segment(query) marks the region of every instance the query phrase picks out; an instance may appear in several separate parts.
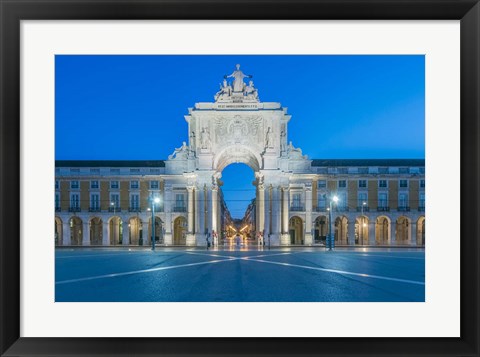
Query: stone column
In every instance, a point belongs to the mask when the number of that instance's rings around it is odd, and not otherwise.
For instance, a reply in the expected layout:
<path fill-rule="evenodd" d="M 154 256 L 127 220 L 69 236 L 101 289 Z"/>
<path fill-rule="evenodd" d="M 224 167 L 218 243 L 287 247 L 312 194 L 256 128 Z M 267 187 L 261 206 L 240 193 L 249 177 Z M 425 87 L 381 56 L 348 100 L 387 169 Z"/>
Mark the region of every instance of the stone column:
<path fill-rule="evenodd" d="M 83 229 L 83 235 L 82 244 L 83 246 L 87 246 L 90 245 L 90 234 L 89 223 L 84 221 L 83 224 L 82 231 Z"/>
<path fill-rule="evenodd" d="M 106 222 L 102 220 L 102 245 L 106 246 L 110 245 L 109 234 L 109 225 L 107 220 Z"/>
<path fill-rule="evenodd" d="M 217 186 L 212 186 L 211 193 L 211 229 L 210 233 L 212 234 L 212 239 L 213 237 L 213 231 L 217 232 L 218 234 L 218 224 L 217 220 L 218 216 L 218 190 Z"/>
<path fill-rule="evenodd" d="M 188 193 L 187 204 L 188 220 L 187 218 L 188 225 L 186 239 L 186 245 L 189 246 L 195 245 L 194 227 L 193 222 L 194 224 L 194 187 L 192 186 L 188 186 L 187 189 Z"/>
<path fill-rule="evenodd" d="M 355 245 L 355 220 L 348 222 L 347 237 L 347 244 L 350 245 Z M 362 229 L 362 227 L 358 227 L 361 229 Z"/>
<path fill-rule="evenodd" d="M 165 200 L 164 204 L 165 218 L 165 234 L 164 241 L 165 245 L 173 245 L 172 224 L 172 211 L 174 204 L 172 193 L 172 187 L 169 185 L 165 185 L 164 192 Z M 152 222 L 153 225 L 156 222 Z"/>
<path fill-rule="evenodd" d="M 63 245 L 71 245 L 71 233 L 69 223 L 67 218 L 67 221 L 62 223 L 62 229 L 63 241 Z"/>
<path fill-rule="evenodd" d="M 123 225 L 122 232 L 123 232 L 122 237 L 122 245 L 129 245 L 130 241 L 130 227 L 128 226 L 129 222 L 128 220 L 124 221 L 122 218 Z M 128 207 L 127 210 L 128 212 Z"/>
<path fill-rule="evenodd" d="M 280 243 L 281 219 L 281 196 L 280 189 L 277 185 L 272 188 L 272 221 L 271 244 L 273 246 L 278 246 Z"/>
<path fill-rule="evenodd" d="M 368 236 L 369 244 L 370 246 L 374 246 L 376 245 L 375 232 L 375 220 L 369 220 L 368 227 Z"/>
<path fill-rule="evenodd" d="M 145 221 L 144 219 L 142 222 L 142 234 L 143 246 L 151 246 L 151 237 L 149 237 L 148 230 L 149 232 L 148 216 Z"/>
<path fill-rule="evenodd" d="M 280 245 L 289 245 L 290 243 L 290 238 L 288 229 L 289 227 L 289 187 L 287 186 L 282 189 L 283 194 L 282 205 L 282 233 Z"/>
<path fill-rule="evenodd" d="M 390 240 L 389 245 L 394 246 L 392 245 L 397 245 L 396 238 L 396 226 L 397 226 L 396 222 L 391 222 L 390 233 Z"/>
<path fill-rule="evenodd" d="M 307 184 L 305 187 L 306 192 L 305 193 L 305 239 L 304 244 L 307 245 L 312 245 L 313 243 L 312 232 L 312 188 L 311 184 Z"/>
<path fill-rule="evenodd" d="M 265 239 L 267 245 L 268 243 L 268 234 L 270 234 L 270 206 L 271 192 L 271 188 L 272 187 L 268 186 L 265 188 L 264 209 L 264 221 Z"/>
<path fill-rule="evenodd" d="M 258 231 L 262 233 L 266 233 L 265 220 L 265 189 L 263 185 L 259 185 L 258 188 L 258 203 L 257 207 L 259 215 L 257 225 L 258 223 Z"/>
<path fill-rule="evenodd" d="M 199 185 L 196 190 L 196 229 L 196 245 L 205 245 L 205 234 L 204 236 L 205 228 L 205 204 L 204 187 L 203 185 Z"/>
<path fill-rule="evenodd" d="M 416 222 L 412 222 L 411 224 L 410 222 L 410 240 L 409 244 L 412 246 L 416 246 L 417 244 L 417 224 Z"/>

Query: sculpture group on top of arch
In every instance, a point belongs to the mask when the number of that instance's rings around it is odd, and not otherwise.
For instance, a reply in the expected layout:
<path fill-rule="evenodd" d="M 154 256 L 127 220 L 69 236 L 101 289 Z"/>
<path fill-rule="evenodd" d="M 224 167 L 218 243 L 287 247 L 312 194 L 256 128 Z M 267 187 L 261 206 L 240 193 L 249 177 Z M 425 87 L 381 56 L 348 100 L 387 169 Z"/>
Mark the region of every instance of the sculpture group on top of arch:
<path fill-rule="evenodd" d="M 215 94 L 214 98 L 216 102 L 225 102 L 234 101 L 237 99 L 252 101 L 259 101 L 258 90 L 256 89 L 252 80 L 249 81 L 248 85 L 244 82 L 244 78 L 251 78 L 254 76 L 244 74 L 240 69 L 240 65 L 236 64 L 236 69 L 233 73 L 229 75 L 225 75 L 222 84 L 220 84 L 220 90 Z M 233 83 L 229 83 L 226 78 L 234 78 Z"/>

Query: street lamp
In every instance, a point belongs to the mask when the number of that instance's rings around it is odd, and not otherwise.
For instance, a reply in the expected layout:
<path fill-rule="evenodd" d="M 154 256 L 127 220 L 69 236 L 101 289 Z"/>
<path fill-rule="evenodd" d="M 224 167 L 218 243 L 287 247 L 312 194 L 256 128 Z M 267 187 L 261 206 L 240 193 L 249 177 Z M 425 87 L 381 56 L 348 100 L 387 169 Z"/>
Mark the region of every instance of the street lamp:
<path fill-rule="evenodd" d="M 151 203 L 152 221 L 152 251 L 156 250 L 155 249 L 155 208 L 155 204 L 157 204 L 160 202 L 160 198 L 158 197 L 154 197 L 156 198 L 150 199 Z"/>
<path fill-rule="evenodd" d="M 364 227 L 366 226 L 364 214 L 364 207 L 365 207 L 367 203 L 366 202 L 362 202 L 362 209 L 361 207 L 362 213 L 362 219 L 361 236 L 361 240 L 363 246 L 364 244 Z"/>
<path fill-rule="evenodd" d="M 115 202 L 113 201 L 109 203 L 113 208 L 113 216 L 112 220 L 113 232 L 113 244 L 116 245 L 115 228 Z"/>
<path fill-rule="evenodd" d="M 339 201 L 338 197 L 334 195 L 332 198 L 330 195 L 329 208 L 329 240 L 328 249 L 330 252 L 333 248 L 334 246 L 334 237 L 332 233 L 332 202 L 335 202 L 335 204 Z"/>

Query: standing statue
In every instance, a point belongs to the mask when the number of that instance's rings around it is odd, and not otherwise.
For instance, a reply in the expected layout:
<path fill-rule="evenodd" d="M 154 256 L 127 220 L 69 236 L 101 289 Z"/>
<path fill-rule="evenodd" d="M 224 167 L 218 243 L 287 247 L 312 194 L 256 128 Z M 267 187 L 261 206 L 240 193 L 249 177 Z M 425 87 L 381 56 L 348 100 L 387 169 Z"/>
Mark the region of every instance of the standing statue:
<path fill-rule="evenodd" d="M 195 133 L 196 132 L 192 131 L 190 137 L 190 148 L 191 146 L 192 150 L 195 150 L 196 144 L 196 140 Z"/>
<path fill-rule="evenodd" d="M 285 136 L 285 132 L 283 129 L 281 132 L 280 144 L 281 148 L 281 152 L 284 152 L 285 150 L 286 139 Z"/>
<path fill-rule="evenodd" d="M 201 148 L 203 149 L 207 149 L 209 148 L 211 144 L 210 135 L 208 129 L 205 127 L 203 127 L 201 133 L 201 139 L 200 137 L 201 143 Z"/>
<path fill-rule="evenodd" d="M 272 136 L 273 134 L 271 130 L 271 126 L 270 128 L 269 126 L 266 134 L 265 145 L 266 148 L 273 148 L 273 138 Z"/>
<path fill-rule="evenodd" d="M 224 78 L 234 78 L 233 85 L 233 92 L 243 92 L 245 84 L 243 80 L 245 78 L 252 78 L 252 76 L 250 75 L 245 75 L 240 69 L 240 64 L 236 64 L 236 70 L 230 75 L 225 75 Z"/>

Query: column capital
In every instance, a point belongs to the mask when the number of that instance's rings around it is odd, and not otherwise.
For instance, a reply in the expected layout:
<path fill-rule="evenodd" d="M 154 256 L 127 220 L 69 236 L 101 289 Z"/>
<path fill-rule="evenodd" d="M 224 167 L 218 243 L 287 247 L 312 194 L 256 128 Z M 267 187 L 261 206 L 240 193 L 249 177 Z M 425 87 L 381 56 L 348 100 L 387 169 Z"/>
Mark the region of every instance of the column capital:
<path fill-rule="evenodd" d="M 196 187 L 192 185 L 193 186 L 186 186 L 187 190 L 190 194 L 191 191 L 192 193 L 193 191 Z"/>

